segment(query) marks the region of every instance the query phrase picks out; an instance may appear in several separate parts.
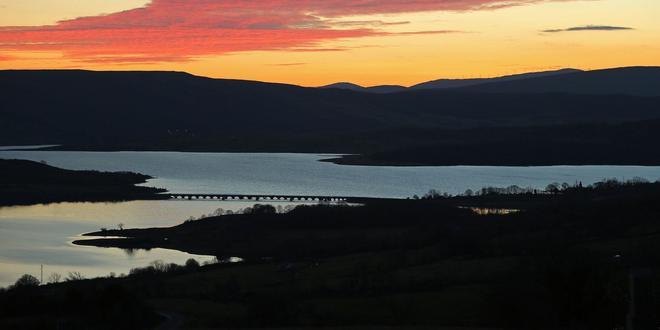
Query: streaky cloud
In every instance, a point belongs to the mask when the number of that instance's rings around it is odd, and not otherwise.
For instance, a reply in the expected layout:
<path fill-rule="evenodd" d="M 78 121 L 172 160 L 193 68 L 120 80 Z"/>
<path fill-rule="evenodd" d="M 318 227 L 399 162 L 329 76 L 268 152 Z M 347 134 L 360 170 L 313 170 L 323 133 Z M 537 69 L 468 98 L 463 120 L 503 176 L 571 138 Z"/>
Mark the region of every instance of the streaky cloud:
<path fill-rule="evenodd" d="M 65 20 L 50 26 L 0 27 L 0 51 L 13 52 L 49 51 L 62 53 L 63 58 L 79 62 L 104 64 L 117 63 L 183 62 L 206 56 L 249 51 L 289 50 L 294 51 L 339 51 L 347 49 L 329 48 L 323 46 L 325 42 L 353 38 L 394 35 L 437 34 L 455 32 L 450 31 L 387 32 L 381 29 L 391 25 L 404 25 L 410 22 L 360 21 L 349 18 L 360 15 L 389 14 L 438 11 L 468 11 L 491 10 L 537 3 L 572 1 L 578 0 L 393 0 L 265 0 L 261 1 L 231 0 L 153 0 L 142 7 L 109 14 Z"/>
<path fill-rule="evenodd" d="M 549 33 L 569 32 L 586 31 L 613 31 L 630 30 L 634 30 L 634 28 L 630 27 L 613 26 L 601 25 L 587 25 L 585 26 L 581 26 L 571 27 L 563 29 L 551 29 L 543 30 L 540 32 Z"/>

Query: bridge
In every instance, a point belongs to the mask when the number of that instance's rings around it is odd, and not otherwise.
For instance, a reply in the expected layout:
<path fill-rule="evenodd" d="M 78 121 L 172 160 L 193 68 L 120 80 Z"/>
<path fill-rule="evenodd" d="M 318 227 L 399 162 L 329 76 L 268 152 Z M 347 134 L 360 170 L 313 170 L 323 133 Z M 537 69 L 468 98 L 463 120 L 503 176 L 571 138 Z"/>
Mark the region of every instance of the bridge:
<path fill-rule="evenodd" d="M 309 202 L 337 202 L 358 203 L 373 199 L 374 198 L 358 197 L 334 196 L 293 195 L 283 195 L 271 194 L 267 195 L 249 194 L 184 194 L 170 193 L 166 194 L 172 199 L 177 200 L 191 200 L 222 201 L 268 201 Z"/>

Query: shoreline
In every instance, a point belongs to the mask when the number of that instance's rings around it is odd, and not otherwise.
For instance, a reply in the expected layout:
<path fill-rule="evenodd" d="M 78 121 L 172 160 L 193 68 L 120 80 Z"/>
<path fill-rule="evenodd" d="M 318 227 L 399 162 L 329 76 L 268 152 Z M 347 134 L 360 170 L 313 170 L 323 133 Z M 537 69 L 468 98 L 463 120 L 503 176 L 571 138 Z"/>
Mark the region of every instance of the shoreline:
<path fill-rule="evenodd" d="M 488 167 L 544 167 L 567 166 L 632 166 L 653 167 L 660 166 L 660 160 L 638 161 L 629 161 L 625 160 L 617 161 L 608 160 L 583 162 L 574 160 L 561 162 L 555 161 L 531 161 L 527 160 L 513 161 L 503 161 L 499 159 L 490 161 L 473 161 L 447 160 L 415 161 L 375 159 L 367 154 L 326 151 L 308 151 L 304 150 L 296 151 L 289 150 L 277 151 L 259 149 L 251 150 L 241 150 L 202 148 L 185 149 L 167 148 L 134 148 L 112 147 L 101 148 L 95 147 L 75 147 L 59 145 L 27 145 L 9 149 L 0 148 L 0 152 L 25 151 L 99 152 L 146 152 L 197 153 L 220 154 L 292 154 L 313 155 L 321 157 L 318 162 L 328 163 L 345 166 L 392 167 L 446 167 L 469 166 L 477 167 L 481 166 Z"/>
<path fill-rule="evenodd" d="M 152 176 L 130 172 L 105 172 L 89 170 L 69 170 L 51 166 L 41 162 L 13 159 L 0 159 L 0 171 L 8 175 L 0 180 L 0 206 L 11 206 L 45 204 L 64 202 L 116 202 L 136 200 L 158 200 L 170 197 L 164 194 L 167 190 L 160 188 L 139 186 L 154 178 Z"/>
<path fill-rule="evenodd" d="M 595 162 L 586 163 L 576 162 L 484 162 L 414 162 L 398 161 L 378 160 L 362 155 L 347 155 L 334 158 L 320 159 L 319 161 L 338 165 L 349 166 L 369 166 L 378 167 L 382 166 L 395 167 L 456 167 L 460 166 L 481 167 L 547 167 L 570 166 L 634 166 L 653 167 L 660 166 L 660 161 L 656 162 L 645 162 L 639 163 L 619 162 Z"/>

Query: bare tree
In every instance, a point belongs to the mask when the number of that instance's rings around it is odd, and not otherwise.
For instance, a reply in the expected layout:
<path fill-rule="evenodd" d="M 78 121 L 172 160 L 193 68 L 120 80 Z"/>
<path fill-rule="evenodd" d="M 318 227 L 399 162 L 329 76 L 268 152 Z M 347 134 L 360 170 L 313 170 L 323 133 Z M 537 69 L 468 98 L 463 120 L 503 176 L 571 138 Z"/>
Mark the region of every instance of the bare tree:
<path fill-rule="evenodd" d="M 62 277 L 62 275 L 58 273 L 53 273 L 49 276 L 48 281 L 48 283 L 58 283 L 61 281 Z"/>
<path fill-rule="evenodd" d="M 152 262 L 151 261 L 150 265 L 156 272 L 160 272 L 163 273 L 168 271 L 168 264 L 161 260 L 156 260 Z"/>
<path fill-rule="evenodd" d="M 122 223 L 120 223 L 116 226 L 120 229 L 118 230 L 123 230 L 125 225 Z"/>
<path fill-rule="evenodd" d="M 35 287 L 40 285 L 40 281 L 35 277 L 31 275 L 27 274 L 25 274 L 18 279 L 13 286 L 14 288 Z"/>
<path fill-rule="evenodd" d="M 69 272 L 67 277 L 66 280 L 67 281 L 75 281 L 84 280 L 85 278 L 81 273 L 77 272 Z"/>

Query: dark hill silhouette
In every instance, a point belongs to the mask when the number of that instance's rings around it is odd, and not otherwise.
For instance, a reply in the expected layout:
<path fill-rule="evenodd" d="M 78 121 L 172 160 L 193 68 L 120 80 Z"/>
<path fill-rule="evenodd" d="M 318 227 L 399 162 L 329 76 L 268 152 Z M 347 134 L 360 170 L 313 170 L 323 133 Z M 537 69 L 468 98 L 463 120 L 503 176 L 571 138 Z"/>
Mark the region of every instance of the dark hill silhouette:
<path fill-rule="evenodd" d="M 660 98 L 623 95 L 584 95 L 539 93 L 485 93 L 465 89 L 425 90 L 386 94 L 365 93 L 336 89 L 305 88 L 291 85 L 206 78 L 175 72 L 15 71 L 0 71 L 0 86 L 3 98 L 0 104 L 0 145 L 35 144 L 63 144 L 66 148 L 118 150 L 275 151 L 360 153 L 378 151 L 392 147 L 402 148 L 428 143 L 427 137 L 399 135 L 400 131 L 473 129 L 478 138 L 480 127 L 525 127 L 588 124 L 614 124 L 660 118 L 658 107 Z M 621 69 L 620 79 L 628 86 L 635 77 L 654 77 L 656 69 L 650 68 L 649 74 L 628 76 L 629 69 Z M 645 78 L 638 86 L 651 80 Z M 545 77 L 525 80 L 532 82 Z"/>
<path fill-rule="evenodd" d="M 0 206 L 37 204 L 41 203 L 91 201 L 116 201 L 150 199 L 162 199 L 167 197 L 159 194 L 166 190 L 135 185 L 145 183 L 151 176 L 136 173 L 124 172 L 77 171 L 58 168 L 45 164 L 24 160 L 10 160 L 0 159 Z"/>
<path fill-rule="evenodd" d="M 660 67 L 628 67 L 601 70 L 585 71 L 574 69 L 564 69 L 553 71 L 536 72 L 491 78 L 463 79 L 442 79 L 421 83 L 408 88 L 401 86 L 386 86 L 364 87 L 350 83 L 338 83 L 322 87 L 374 93 L 389 93 L 422 90 L 457 90 L 473 92 L 506 93 L 518 94 L 523 93 L 559 93 L 605 95 L 617 94 L 641 96 L 660 96 L 660 71 Z"/>
<path fill-rule="evenodd" d="M 348 155 L 341 158 L 327 160 L 342 164 L 365 165 L 485 165 L 512 166 L 575 165 L 660 165 L 660 154 L 653 151 L 660 140 L 660 120 L 611 125 L 595 124 L 504 128 L 494 127 L 460 130 L 403 130 L 395 132 L 389 132 L 389 136 L 398 136 L 401 141 L 417 141 L 413 144 L 391 144 L 382 150 L 360 155 Z"/>
<path fill-rule="evenodd" d="M 504 76 L 492 78 L 458 79 L 441 79 L 425 82 L 408 87 L 396 85 L 384 85 L 369 87 L 365 87 L 349 82 L 341 82 L 319 87 L 323 89 L 338 89 L 349 90 L 358 92 L 377 93 L 393 93 L 416 90 L 437 90 L 457 88 L 479 85 L 489 83 L 493 83 L 522 80 L 580 72 L 582 70 L 572 69 L 561 69 L 561 70 L 537 72 L 528 73 Z"/>
<path fill-rule="evenodd" d="M 504 76 L 492 78 L 459 79 L 442 79 L 421 83 L 410 87 L 411 90 L 434 89 L 445 89 L 458 88 L 479 85 L 489 83 L 498 83 L 510 81 L 518 81 L 544 77 L 559 76 L 570 73 L 583 72 L 580 70 L 568 68 L 559 70 L 528 73 Z"/>
<path fill-rule="evenodd" d="M 134 184 L 145 183 L 152 176 L 129 172 L 109 172 L 87 171 L 78 171 L 59 168 L 42 163 L 25 160 L 10 160 L 0 159 L 0 170 L 4 175 L 0 177 L 0 184 L 60 184 L 109 185 Z"/>
<path fill-rule="evenodd" d="M 367 92 L 367 88 L 353 83 L 345 82 L 338 82 L 340 83 L 336 83 L 324 86 L 319 87 L 319 88 L 326 89 L 339 89 L 355 91 L 362 92 Z"/>
<path fill-rule="evenodd" d="M 406 87 L 398 85 L 380 85 L 378 86 L 366 87 L 369 92 L 385 94 L 388 93 L 393 93 L 406 91 Z"/>
<path fill-rule="evenodd" d="M 565 74 L 540 77 L 531 79 L 496 82 L 491 82 L 462 89 L 475 92 L 514 93 L 564 93 L 581 94 L 604 95 L 619 94 L 645 96 L 660 96 L 660 67 L 629 67 L 623 68 L 576 72 Z"/>
<path fill-rule="evenodd" d="M 368 87 L 364 87 L 356 84 L 345 82 L 341 82 L 320 87 L 320 88 L 325 89 L 338 89 L 349 90 L 359 92 L 363 92 L 383 94 L 389 93 L 402 92 L 407 90 L 407 88 L 403 86 L 397 85 L 383 85 Z"/>

